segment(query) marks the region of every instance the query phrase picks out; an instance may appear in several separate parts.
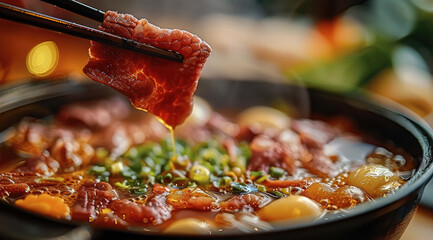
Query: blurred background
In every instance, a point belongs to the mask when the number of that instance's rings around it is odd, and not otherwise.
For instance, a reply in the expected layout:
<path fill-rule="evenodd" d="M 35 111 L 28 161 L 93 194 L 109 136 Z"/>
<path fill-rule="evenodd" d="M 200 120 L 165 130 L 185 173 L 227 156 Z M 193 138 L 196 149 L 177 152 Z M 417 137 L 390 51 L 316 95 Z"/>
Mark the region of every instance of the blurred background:
<path fill-rule="evenodd" d="M 104 11 L 111 10 L 132 14 L 139 18 L 144 17 L 160 27 L 184 29 L 195 33 L 212 46 L 213 52 L 203 71 L 203 79 L 252 79 L 287 82 L 339 92 L 373 93 L 400 104 L 433 125 L 433 1 L 429 0 L 220 0 L 157 0 L 100 1 L 92 0 L 81 1 Z M 0 85 L 4 87 L 25 82 L 65 78 L 80 81 L 89 81 L 81 71 L 88 60 L 89 41 L 42 29 L 0 19 Z M 97 23 L 36 0 L 0 0 L 7 3 L 86 25 L 96 27 Z M 433 230 L 433 214 L 426 209 L 410 226 L 424 226 Z M 433 208 L 433 191 L 427 191 L 423 203 Z M 410 228 L 404 238 L 413 239 L 411 234 Z M 412 234 L 419 233 L 424 230 L 418 229 Z M 431 230 L 426 236 L 433 234 Z"/>
<path fill-rule="evenodd" d="M 82 0 L 104 11 L 111 9 L 132 14 L 139 18 L 145 17 L 158 26 L 183 29 L 196 33 L 213 47 L 213 52 L 203 72 L 203 78 L 264 79 L 293 82 L 334 91 L 368 91 L 380 94 L 401 104 L 433 123 L 433 83 L 432 79 L 433 63 L 433 1 L 429 0 L 294 0 L 290 1 L 278 0 L 201 0 L 162 0 L 156 1 L 148 0 L 110 1 Z M 83 79 L 82 67 L 87 63 L 89 41 L 0 19 L 0 84 L 5 85 L 15 84 L 25 81 L 66 78 Z M 37 0 L 0 0 L 4 2 L 83 24 L 96 27 L 97 23 Z"/>

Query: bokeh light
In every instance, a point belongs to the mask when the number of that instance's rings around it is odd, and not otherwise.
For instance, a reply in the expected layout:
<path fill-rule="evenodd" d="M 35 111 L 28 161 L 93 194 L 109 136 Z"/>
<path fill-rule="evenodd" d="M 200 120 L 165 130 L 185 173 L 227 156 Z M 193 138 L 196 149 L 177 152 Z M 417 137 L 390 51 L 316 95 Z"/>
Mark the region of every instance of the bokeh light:
<path fill-rule="evenodd" d="M 26 64 L 28 71 L 32 74 L 37 77 L 43 77 L 47 76 L 53 72 L 57 66 L 59 59 L 59 52 L 56 43 L 52 41 L 45 41 L 33 47 L 29 52 L 26 59 Z"/>

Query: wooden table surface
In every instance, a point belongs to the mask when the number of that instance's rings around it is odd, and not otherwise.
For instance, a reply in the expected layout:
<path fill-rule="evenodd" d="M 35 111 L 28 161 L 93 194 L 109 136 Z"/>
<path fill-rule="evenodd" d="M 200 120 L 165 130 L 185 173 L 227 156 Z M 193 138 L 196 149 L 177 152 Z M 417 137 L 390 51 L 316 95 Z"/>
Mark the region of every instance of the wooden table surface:
<path fill-rule="evenodd" d="M 401 240 L 424 240 L 433 239 L 433 209 L 428 208 L 421 206 L 420 206 L 417 211 L 413 218 L 408 227 L 401 238 Z"/>

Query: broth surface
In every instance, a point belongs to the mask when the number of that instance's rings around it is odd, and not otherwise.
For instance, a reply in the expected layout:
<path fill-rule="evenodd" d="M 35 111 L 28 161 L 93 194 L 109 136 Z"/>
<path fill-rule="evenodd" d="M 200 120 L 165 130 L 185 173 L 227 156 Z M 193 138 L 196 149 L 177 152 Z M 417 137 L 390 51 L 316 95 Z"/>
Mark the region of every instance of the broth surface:
<path fill-rule="evenodd" d="M 402 150 L 385 139 L 375 139 L 375 144 L 366 140 L 370 138 L 369 133 L 357 129 L 355 121 L 342 117 L 334 117 L 323 120 L 293 119 L 279 110 L 266 107 L 255 107 L 230 116 L 213 111 L 204 100 L 198 99 L 192 115 L 176 131 L 176 154 L 173 150 L 171 135 L 165 127 L 149 114 L 133 109 L 121 99 L 114 98 L 104 100 L 72 104 L 62 108 L 56 116 L 41 120 L 25 118 L 11 131 L 7 140 L 0 148 L 0 196 L 7 202 L 51 217 L 90 222 L 96 226 L 185 234 L 217 234 L 236 231 L 247 232 L 272 230 L 278 224 L 290 224 L 296 221 L 311 221 L 344 210 L 349 210 L 358 204 L 391 194 L 402 186 L 412 175 L 416 166 L 414 159 Z"/>

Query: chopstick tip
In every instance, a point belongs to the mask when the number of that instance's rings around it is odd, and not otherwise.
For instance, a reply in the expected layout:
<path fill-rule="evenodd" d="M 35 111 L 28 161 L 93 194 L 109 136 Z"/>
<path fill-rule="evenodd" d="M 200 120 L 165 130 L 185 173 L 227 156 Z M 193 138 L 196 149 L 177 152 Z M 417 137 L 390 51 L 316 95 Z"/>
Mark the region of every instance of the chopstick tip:
<path fill-rule="evenodd" d="M 173 52 L 175 57 L 175 61 L 181 63 L 183 62 L 184 58 L 185 57 L 181 54 L 177 52 Z"/>

